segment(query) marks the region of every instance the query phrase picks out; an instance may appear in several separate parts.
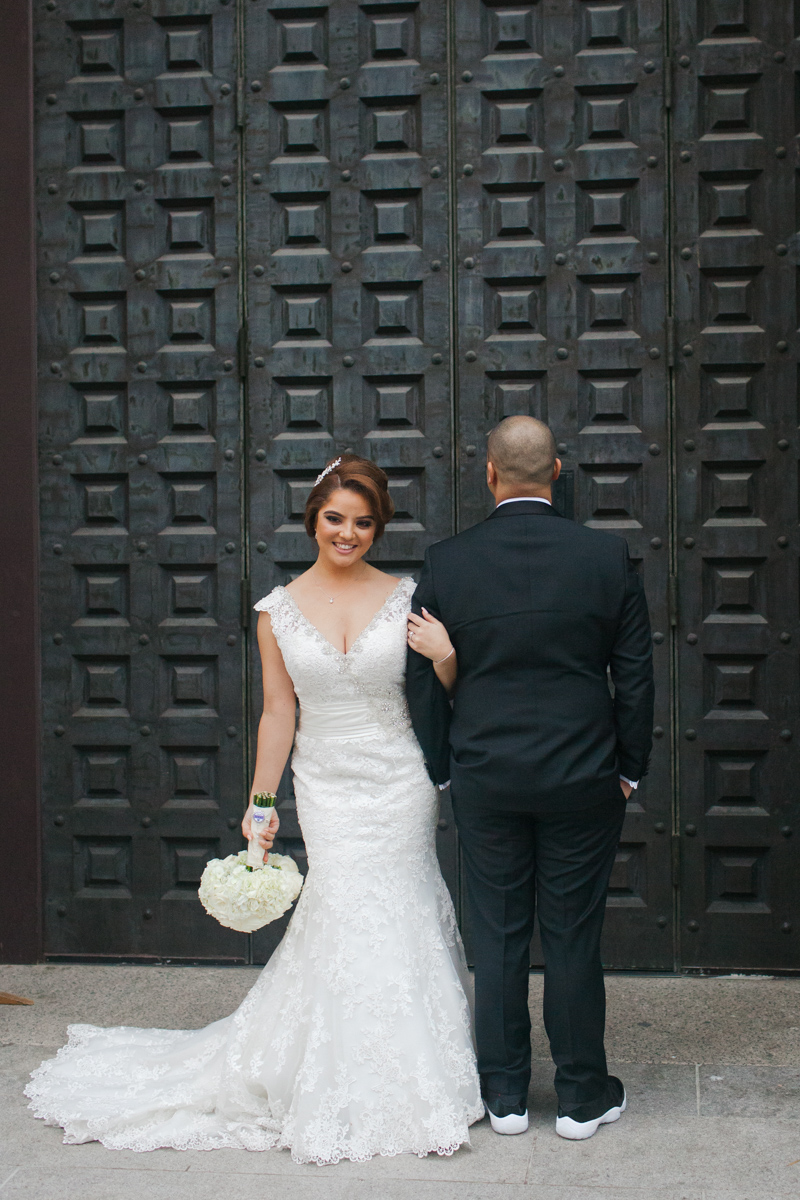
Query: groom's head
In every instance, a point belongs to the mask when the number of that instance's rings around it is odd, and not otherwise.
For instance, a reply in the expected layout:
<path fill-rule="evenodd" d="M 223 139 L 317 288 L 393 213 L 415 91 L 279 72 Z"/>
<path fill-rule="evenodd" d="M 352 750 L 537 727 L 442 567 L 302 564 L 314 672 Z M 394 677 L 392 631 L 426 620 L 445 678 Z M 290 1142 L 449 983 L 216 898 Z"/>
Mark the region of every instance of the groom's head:
<path fill-rule="evenodd" d="M 520 415 L 506 418 L 489 433 L 487 445 L 487 484 L 496 501 L 519 496 L 539 496 L 550 500 L 552 483 L 558 476 L 562 465 L 557 457 L 554 437 L 548 426 L 535 418 Z"/>

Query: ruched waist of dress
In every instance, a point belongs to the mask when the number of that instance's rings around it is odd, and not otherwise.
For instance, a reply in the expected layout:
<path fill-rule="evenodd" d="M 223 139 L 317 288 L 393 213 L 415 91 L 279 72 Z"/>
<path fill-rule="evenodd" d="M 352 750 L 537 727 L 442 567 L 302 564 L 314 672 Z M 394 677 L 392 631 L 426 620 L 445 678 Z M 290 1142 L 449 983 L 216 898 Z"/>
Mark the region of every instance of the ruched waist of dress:
<path fill-rule="evenodd" d="M 299 732 L 305 736 L 329 740 L 349 740 L 367 738 L 381 733 L 381 726 L 372 717 L 368 704 L 361 700 L 332 701 L 317 705 L 300 700 L 300 713 Z"/>

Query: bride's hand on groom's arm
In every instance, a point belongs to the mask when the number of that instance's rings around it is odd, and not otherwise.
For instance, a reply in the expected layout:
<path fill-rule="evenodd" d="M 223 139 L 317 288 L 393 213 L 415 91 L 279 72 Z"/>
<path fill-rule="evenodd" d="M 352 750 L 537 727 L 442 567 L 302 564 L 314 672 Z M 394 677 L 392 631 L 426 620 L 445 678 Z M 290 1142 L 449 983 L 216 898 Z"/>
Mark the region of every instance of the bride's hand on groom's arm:
<path fill-rule="evenodd" d="M 421 616 L 412 612 L 408 613 L 408 644 L 410 648 L 433 662 L 435 673 L 448 693 L 453 689 L 457 674 L 457 662 L 454 648 L 444 625 L 423 607 Z"/>

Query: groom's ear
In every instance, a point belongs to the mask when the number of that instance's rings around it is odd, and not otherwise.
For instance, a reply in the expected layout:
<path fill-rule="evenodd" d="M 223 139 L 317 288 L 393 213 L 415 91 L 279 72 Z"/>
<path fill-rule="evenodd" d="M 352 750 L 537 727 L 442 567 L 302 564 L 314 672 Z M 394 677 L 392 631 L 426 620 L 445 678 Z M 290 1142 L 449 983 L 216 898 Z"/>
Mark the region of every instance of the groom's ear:
<path fill-rule="evenodd" d="M 487 459 L 486 472 L 486 479 L 487 485 L 490 491 L 493 491 L 498 482 L 498 476 L 497 471 L 493 463 Z"/>
<path fill-rule="evenodd" d="M 557 457 L 555 458 L 552 478 L 552 482 L 555 482 L 559 477 L 561 472 L 562 466 L 562 461 Z"/>

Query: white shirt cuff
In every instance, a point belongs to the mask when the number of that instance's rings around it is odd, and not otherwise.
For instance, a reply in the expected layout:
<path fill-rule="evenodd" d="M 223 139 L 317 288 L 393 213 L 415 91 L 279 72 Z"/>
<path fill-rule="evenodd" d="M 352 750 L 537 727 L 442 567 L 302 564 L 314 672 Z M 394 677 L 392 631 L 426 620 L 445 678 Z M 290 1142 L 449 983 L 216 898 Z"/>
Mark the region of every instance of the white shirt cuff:
<path fill-rule="evenodd" d="M 450 779 L 444 783 L 437 785 L 438 789 L 441 791 L 443 791 L 450 787 Z"/>
<path fill-rule="evenodd" d="M 628 784 L 633 790 L 637 789 L 639 785 L 639 781 L 633 781 L 621 775 L 619 775 L 620 780 Z"/>

